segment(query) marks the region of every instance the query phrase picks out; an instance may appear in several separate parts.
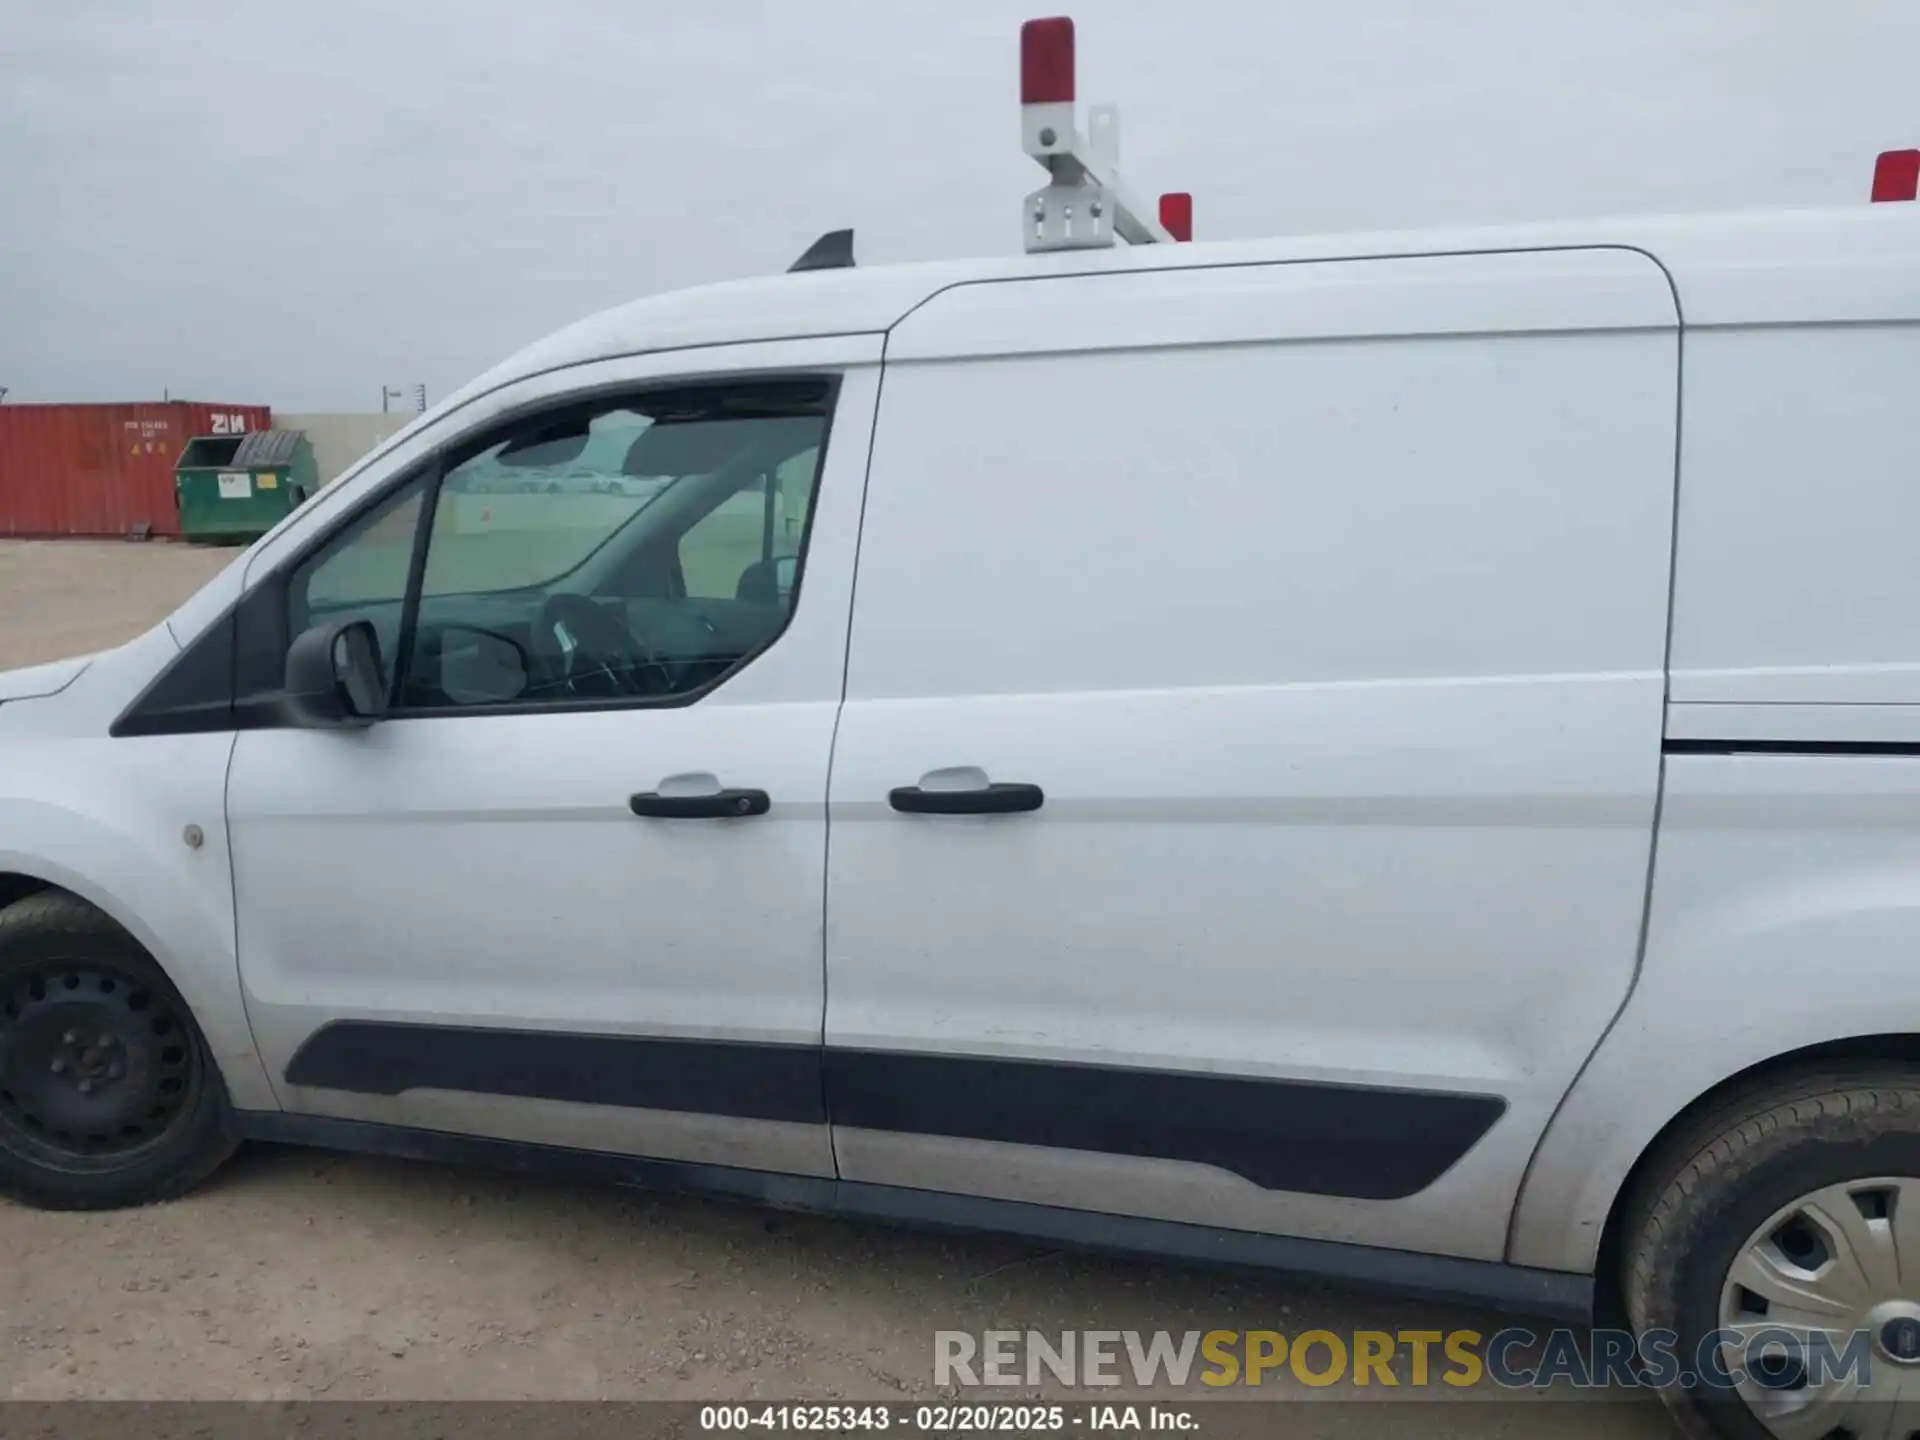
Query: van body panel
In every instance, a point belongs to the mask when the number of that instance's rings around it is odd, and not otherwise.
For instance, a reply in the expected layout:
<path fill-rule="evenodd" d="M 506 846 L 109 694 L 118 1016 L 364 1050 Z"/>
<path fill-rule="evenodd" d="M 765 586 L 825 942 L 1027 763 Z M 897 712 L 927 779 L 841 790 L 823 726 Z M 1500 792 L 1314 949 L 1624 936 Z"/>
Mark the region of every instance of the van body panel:
<path fill-rule="evenodd" d="M 1920 1024 L 1920 760 L 1896 755 L 1758 754 L 1672 755 L 1668 757 L 1644 968 L 1627 1007 L 1572 1090 L 1540 1149 L 1516 1213 L 1510 1259 L 1519 1264 L 1583 1272 L 1592 1270 L 1605 1221 L 1633 1165 L 1668 1122 L 1695 1100 L 1744 1070 L 1810 1047 L 1863 1037 L 1913 1035 Z"/>
<path fill-rule="evenodd" d="M 830 792 L 826 1041 L 829 1053 L 990 1058 L 1006 1067 L 976 1089 L 1026 1097 L 1023 1123 L 953 1122 L 935 1090 L 915 1098 L 904 1061 L 873 1063 L 898 1079 L 884 1128 L 835 1119 L 843 1178 L 1497 1259 L 1514 1190 L 1553 1107 L 1626 995 L 1636 964 L 1660 761 L 1679 344 L 1670 288 L 1656 264 L 1626 251 L 1211 270 L 957 287 L 915 313 L 891 337 L 867 492 L 848 672 Z M 1033 814 L 948 817 L 898 813 L 892 788 L 945 782 L 955 772 L 1044 790 Z M 1436 1096 L 1492 1103 L 1498 1115 L 1417 1187 L 1388 1176 Z M 1199 1075 L 1269 1087 L 1214 1112 L 1211 1163 L 1149 1132 Z M 1108 1095 L 1161 1087 L 1167 1102 L 1104 1108 L 1077 1074 L 1089 1065 L 1113 1073 Z M 1235 1160 L 1235 1147 L 1291 1147 L 1292 1172 Z M 1380 332 L 1425 305 L 1424 334 Z"/>

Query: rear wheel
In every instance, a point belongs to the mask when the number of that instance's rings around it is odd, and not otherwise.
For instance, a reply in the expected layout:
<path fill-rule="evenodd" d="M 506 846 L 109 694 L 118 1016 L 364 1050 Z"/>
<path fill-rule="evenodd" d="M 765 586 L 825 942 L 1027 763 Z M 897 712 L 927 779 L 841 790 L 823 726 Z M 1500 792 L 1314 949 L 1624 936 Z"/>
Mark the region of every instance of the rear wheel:
<path fill-rule="evenodd" d="M 180 1195 L 209 1174 L 235 1148 L 223 1084 L 191 1015 L 160 969 L 112 920 L 71 895 L 47 891 L 0 910 L 0 1189 L 29 1203 L 51 1208 L 105 1208 L 145 1203 Z"/>
<path fill-rule="evenodd" d="M 1920 1075 L 1895 1067 L 1804 1075 L 1732 1098 L 1670 1145 L 1638 1199 L 1623 1233 L 1627 1308 L 1636 1331 L 1673 1331 L 1678 1368 L 1694 1382 L 1665 1392 L 1685 1428 L 1697 1436 L 1907 1440 L 1920 1430 Z"/>

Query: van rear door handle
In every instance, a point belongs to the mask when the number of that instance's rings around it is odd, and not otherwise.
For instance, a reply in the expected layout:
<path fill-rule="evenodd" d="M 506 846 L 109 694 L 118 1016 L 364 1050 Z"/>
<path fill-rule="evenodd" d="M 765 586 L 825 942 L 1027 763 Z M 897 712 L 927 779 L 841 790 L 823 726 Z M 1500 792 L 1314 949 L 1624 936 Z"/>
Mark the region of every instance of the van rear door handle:
<path fill-rule="evenodd" d="M 665 795 L 658 792 L 637 793 L 630 797 L 630 809 L 634 815 L 649 818 L 685 819 L 690 818 L 741 818 L 766 814 L 770 808 L 770 797 L 765 790 L 729 788 L 705 794 Z"/>
<path fill-rule="evenodd" d="M 942 815 L 1000 814 L 1032 812 L 1040 809 L 1044 801 L 1044 791 L 1036 784 L 1012 782 L 991 784 L 974 789 L 925 789 L 918 785 L 898 787 L 889 792 L 889 801 L 894 810 L 907 813 Z"/>

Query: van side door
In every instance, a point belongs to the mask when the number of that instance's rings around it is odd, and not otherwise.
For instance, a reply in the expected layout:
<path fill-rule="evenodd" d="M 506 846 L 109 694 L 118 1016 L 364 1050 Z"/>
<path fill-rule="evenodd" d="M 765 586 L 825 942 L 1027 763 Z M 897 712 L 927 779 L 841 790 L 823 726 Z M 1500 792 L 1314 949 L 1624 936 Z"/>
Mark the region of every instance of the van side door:
<path fill-rule="evenodd" d="M 827 1087 L 842 1178 L 1214 1226 L 1498 1259 L 1516 1187 L 1546 1121 L 1633 983 L 1659 781 L 1675 464 L 1678 316 L 1663 272 L 1639 252 L 1602 249 L 1170 270 L 983 283 L 946 290 L 891 334 L 869 482 L 829 813 Z"/>
<path fill-rule="evenodd" d="M 322 497 L 306 535 L 281 537 L 256 561 L 240 616 L 242 690 L 228 792 L 241 976 L 256 1043 L 289 1112 L 766 1171 L 832 1175 L 819 1072 L 826 778 L 842 680 L 853 549 L 878 373 L 876 336 L 635 357 L 523 383 L 347 499 Z M 373 622 L 393 699 L 389 715 L 359 731 L 302 728 L 273 694 L 292 635 L 353 617 Z"/>

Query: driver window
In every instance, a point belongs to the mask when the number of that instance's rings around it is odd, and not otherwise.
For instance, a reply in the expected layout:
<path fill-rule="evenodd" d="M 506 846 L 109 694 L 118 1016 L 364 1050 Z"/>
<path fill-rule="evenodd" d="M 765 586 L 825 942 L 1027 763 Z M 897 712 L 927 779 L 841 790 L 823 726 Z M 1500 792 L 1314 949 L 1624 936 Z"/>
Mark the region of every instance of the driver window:
<path fill-rule="evenodd" d="M 570 571 L 637 513 L 651 487 L 623 472 L 625 457 L 651 422 L 647 415 L 622 407 L 605 413 L 564 418 L 503 439 L 448 469 L 440 486 L 422 591 L 424 597 L 503 591 L 546 585 Z"/>
<path fill-rule="evenodd" d="M 384 679 L 392 687 L 402 609 L 426 483 L 424 477 L 410 481 L 352 524 L 294 571 L 287 588 L 289 635 L 296 635 L 313 625 L 364 619 L 373 623 Z"/>
<path fill-rule="evenodd" d="M 810 449 L 787 459 L 713 510 L 685 533 L 680 542 L 679 558 L 687 594 L 696 597 L 748 599 L 764 603 L 782 603 L 782 590 L 790 592 L 797 572 L 797 558 L 812 498 L 812 479 L 818 464 L 818 449 Z"/>
<path fill-rule="evenodd" d="M 434 499 L 418 608 L 398 708 L 438 710 L 500 704 L 671 701 L 709 686 L 773 641 L 790 615 L 832 396 L 827 381 L 780 381 L 752 387 L 708 387 L 610 399 L 529 418 L 452 457 Z"/>

